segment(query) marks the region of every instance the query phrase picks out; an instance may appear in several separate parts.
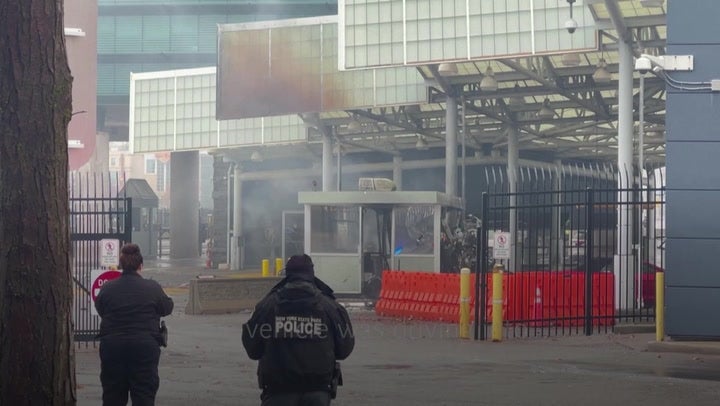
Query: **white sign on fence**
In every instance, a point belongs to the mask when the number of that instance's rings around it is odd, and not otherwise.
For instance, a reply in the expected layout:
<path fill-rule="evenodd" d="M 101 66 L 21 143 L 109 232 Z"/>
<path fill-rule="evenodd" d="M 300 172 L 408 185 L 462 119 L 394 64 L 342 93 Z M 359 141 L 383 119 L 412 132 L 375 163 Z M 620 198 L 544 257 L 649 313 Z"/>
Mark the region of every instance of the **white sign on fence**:
<path fill-rule="evenodd" d="M 493 253 L 494 259 L 510 259 L 511 243 L 511 234 L 508 232 L 496 232 L 494 235 L 494 240 Z"/>
<path fill-rule="evenodd" d="M 119 249 L 120 241 L 117 239 L 101 239 L 100 242 L 100 250 L 99 254 L 101 267 L 110 267 L 114 266 L 117 267 L 119 263 Z"/>

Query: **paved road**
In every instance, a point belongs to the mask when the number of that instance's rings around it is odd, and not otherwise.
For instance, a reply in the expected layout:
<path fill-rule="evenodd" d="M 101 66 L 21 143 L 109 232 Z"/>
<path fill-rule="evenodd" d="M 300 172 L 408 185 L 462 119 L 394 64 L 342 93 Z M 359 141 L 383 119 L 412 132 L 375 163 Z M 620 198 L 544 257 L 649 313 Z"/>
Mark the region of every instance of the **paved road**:
<path fill-rule="evenodd" d="M 646 345 L 653 337 L 649 335 L 625 336 L 607 335 L 552 338 L 515 339 L 499 343 L 478 342 L 458 340 L 455 326 L 439 324 L 380 319 L 370 312 L 358 310 L 351 312 L 358 338 L 356 350 L 344 364 L 345 383 L 335 404 L 351 406 L 380 405 L 494 405 L 584 406 L 621 404 L 662 406 L 681 405 L 720 405 L 720 357 L 646 352 Z M 189 316 L 183 312 L 188 295 L 178 285 L 177 275 L 165 278 L 157 271 L 157 280 L 174 288 L 169 290 L 176 300 L 176 313 L 167 319 L 171 334 L 170 347 L 163 351 L 160 368 L 161 384 L 157 404 L 171 406 L 258 405 L 259 392 L 256 386 L 255 363 L 247 359 L 240 341 L 240 326 L 250 315 Z M 91 347 L 78 349 L 77 364 L 79 405 L 99 405 L 101 393 L 97 350 Z"/>

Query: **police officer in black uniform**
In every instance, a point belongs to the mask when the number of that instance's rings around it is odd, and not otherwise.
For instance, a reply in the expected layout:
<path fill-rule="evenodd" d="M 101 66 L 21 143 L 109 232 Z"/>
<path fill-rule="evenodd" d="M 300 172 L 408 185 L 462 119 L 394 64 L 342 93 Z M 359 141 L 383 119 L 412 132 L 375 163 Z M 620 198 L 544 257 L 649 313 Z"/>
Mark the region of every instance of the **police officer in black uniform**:
<path fill-rule="evenodd" d="M 249 321 L 243 325 L 242 341 L 249 357 L 254 360 L 259 360 L 258 371 L 259 385 L 263 391 L 261 395 L 262 406 L 325 406 L 330 404 L 338 385 L 342 383 L 338 360 L 342 360 L 349 356 L 354 347 L 354 336 L 347 311 L 336 301 L 331 288 L 314 276 L 314 266 L 309 255 L 297 255 L 290 258 L 286 265 L 286 277 L 273 288 L 257 306 Z"/>
<path fill-rule="evenodd" d="M 159 327 L 161 317 L 171 314 L 174 305 L 172 299 L 165 294 L 161 287 L 156 281 L 142 278 L 139 273 L 142 269 L 143 259 L 137 244 L 127 244 L 121 249 L 120 262 L 122 276 L 103 285 L 96 299 L 95 306 L 101 318 L 100 333 L 101 383 L 103 388 L 103 406 L 127 405 L 129 391 L 133 406 L 153 406 L 159 385 L 158 366 L 162 339 Z"/>

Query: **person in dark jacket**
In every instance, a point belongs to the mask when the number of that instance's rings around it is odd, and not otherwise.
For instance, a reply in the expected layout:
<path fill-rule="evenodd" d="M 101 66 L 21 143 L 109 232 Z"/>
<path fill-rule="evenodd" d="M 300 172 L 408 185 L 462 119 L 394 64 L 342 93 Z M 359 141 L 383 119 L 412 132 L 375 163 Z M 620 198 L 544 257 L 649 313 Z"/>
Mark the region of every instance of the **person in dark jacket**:
<path fill-rule="evenodd" d="M 105 283 L 100 290 L 95 302 L 95 306 L 101 318 L 100 332 L 98 336 L 100 340 L 101 373 L 100 377 L 103 389 L 103 406 L 127 405 L 129 391 L 133 406 L 153 406 L 159 385 L 158 364 L 159 364 L 161 336 L 159 328 L 160 318 L 171 314 L 174 304 L 156 281 L 143 278 L 140 274 L 143 266 L 143 258 L 137 244 L 127 244 L 121 249 L 120 264 L 123 273 L 119 278 Z"/>
<path fill-rule="evenodd" d="M 242 341 L 248 355 L 252 360 L 259 360 L 258 371 L 259 386 L 262 390 L 262 406 L 326 406 L 334 398 L 337 385 L 342 383 L 338 361 L 347 358 L 353 350 L 355 341 L 351 323 L 347 311 L 336 301 L 331 288 L 314 276 L 314 266 L 309 255 L 297 255 L 290 258 L 286 265 L 286 277 L 275 286 L 257 305 L 249 321 L 243 325 Z"/>

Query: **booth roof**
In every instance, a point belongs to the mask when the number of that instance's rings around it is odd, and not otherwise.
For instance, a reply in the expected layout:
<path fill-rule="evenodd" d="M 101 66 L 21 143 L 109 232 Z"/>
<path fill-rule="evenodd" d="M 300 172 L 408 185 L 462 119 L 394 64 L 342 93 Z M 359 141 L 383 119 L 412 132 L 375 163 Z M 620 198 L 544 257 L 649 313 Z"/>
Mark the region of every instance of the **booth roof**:
<path fill-rule="evenodd" d="M 145 179 L 128 179 L 120 192 L 120 196 L 124 196 L 132 199 L 132 206 L 135 208 L 139 207 L 150 208 L 157 208 L 159 203 L 158 197 Z"/>

